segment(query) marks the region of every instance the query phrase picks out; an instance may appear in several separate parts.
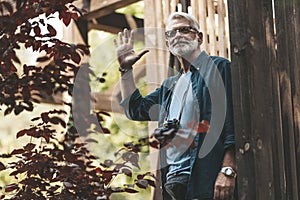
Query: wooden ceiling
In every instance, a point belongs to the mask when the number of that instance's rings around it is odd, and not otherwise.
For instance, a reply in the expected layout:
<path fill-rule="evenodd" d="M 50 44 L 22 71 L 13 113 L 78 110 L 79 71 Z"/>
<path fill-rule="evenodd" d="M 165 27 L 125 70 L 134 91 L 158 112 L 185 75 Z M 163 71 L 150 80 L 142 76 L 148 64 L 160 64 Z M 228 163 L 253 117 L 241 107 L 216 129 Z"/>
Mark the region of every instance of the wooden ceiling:
<path fill-rule="evenodd" d="M 101 1 L 97 0 L 83 0 L 84 9 L 88 12 L 78 19 L 77 25 L 82 37 L 86 44 L 88 44 L 88 31 L 94 29 L 101 30 L 112 33 L 116 33 L 126 28 L 134 29 L 143 27 L 144 25 L 143 19 L 138 18 L 131 15 L 127 14 L 116 13 L 115 10 L 129 5 L 136 2 L 141 0 L 105 0 Z"/>

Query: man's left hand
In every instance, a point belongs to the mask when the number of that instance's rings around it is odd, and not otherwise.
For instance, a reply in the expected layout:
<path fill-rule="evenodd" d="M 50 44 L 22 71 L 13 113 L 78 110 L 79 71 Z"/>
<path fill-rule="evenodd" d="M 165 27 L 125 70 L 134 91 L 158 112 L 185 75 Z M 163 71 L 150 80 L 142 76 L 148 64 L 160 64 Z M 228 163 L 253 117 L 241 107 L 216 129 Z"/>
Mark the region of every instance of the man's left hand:
<path fill-rule="evenodd" d="M 219 173 L 215 183 L 214 194 L 214 200 L 232 200 L 234 195 L 234 193 L 235 183 L 236 179 L 232 177 L 229 177 L 223 174 L 224 173 Z"/>

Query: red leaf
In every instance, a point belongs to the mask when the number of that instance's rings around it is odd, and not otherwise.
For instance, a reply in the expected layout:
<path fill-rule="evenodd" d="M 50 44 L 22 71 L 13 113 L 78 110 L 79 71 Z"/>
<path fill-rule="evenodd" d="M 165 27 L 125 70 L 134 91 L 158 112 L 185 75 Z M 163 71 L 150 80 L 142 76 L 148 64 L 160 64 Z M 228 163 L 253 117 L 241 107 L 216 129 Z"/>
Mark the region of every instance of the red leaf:
<path fill-rule="evenodd" d="M 147 183 L 153 187 L 156 187 L 155 182 L 153 180 L 145 179 L 143 179 L 149 182 Z"/>
<path fill-rule="evenodd" d="M 81 49 L 86 55 L 89 55 L 90 53 L 88 46 L 82 44 L 78 44 L 77 47 Z"/>
<path fill-rule="evenodd" d="M 130 188 L 125 188 L 125 190 L 124 188 L 125 192 L 132 193 L 138 193 L 138 191 L 134 189 Z"/>
<path fill-rule="evenodd" d="M 37 58 L 37 60 L 35 61 L 40 62 L 44 62 L 50 60 L 50 57 L 46 56 L 41 57 Z"/>
<path fill-rule="evenodd" d="M 132 177 L 132 171 L 126 168 L 124 168 L 121 170 L 122 172 L 123 173 L 127 176 Z"/>
<path fill-rule="evenodd" d="M 96 173 L 102 173 L 102 169 L 99 167 L 98 167 L 95 169 Z"/>
<path fill-rule="evenodd" d="M 5 188 L 5 192 L 11 192 L 15 190 L 19 189 L 18 185 L 14 183 L 15 184 L 6 185 Z"/>
<path fill-rule="evenodd" d="M 90 139 L 86 139 L 85 142 L 90 143 L 98 143 L 98 141 L 94 139 L 88 138 Z"/>
<path fill-rule="evenodd" d="M 139 188 L 146 189 L 148 185 L 148 181 L 143 179 L 138 179 L 140 180 L 136 180 L 136 184 Z"/>
<path fill-rule="evenodd" d="M 4 115 L 7 115 L 11 113 L 13 109 L 13 107 L 9 107 L 5 110 Z"/>
<path fill-rule="evenodd" d="M 17 69 L 11 62 L 10 69 L 12 72 L 16 72 L 17 70 Z"/>
<path fill-rule="evenodd" d="M 11 4 L 11 3 L 4 1 L 2 2 L 1 2 L 10 14 L 14 13 L 13 12 L 13 8 Z"/>
<path fill-rule="evenodd" d="M 5 165 L 1 162 L 0 163 L 0 171 L 5 170 L 6 169 Z"/>
<path fill-rule="evenodd" d="M 45 139 L 48 144 L 50 141 L 50 136 L 46 135 L 41 136 Z"/>
<path fill-rule="evenodd" d="M 40 119 L 40 117 L 34 117 L 36 118 L 32 118 L 31 121 L 36 121 Z"/>
<path fill-rule="evenodd" d="M 30 94 L 29 88 L 25 86 L 26 87 L 23 87 L 22 91 L 22 95 L 24 100 L 28 100 L 29 99 L 31 95 Z"/>
<path fill-rule="evenodd" d="M 27 133 L 28 129 L 24 129 L 24 130 L 19 131 L 16 136 L 18 138 L 23 136 Z"/>
<path fill-rule="evenodd" d="M 63 23 L 67 26 L 70 24 L 71 20 L 71 14 L 67 12 L 63 12 L 61 13 L 60 13 L 63 19 Z"/>
<path fill-rule="evenodd" d="M 58 117 L 51 117 L 53 118 L 49 118 L 49 122 L 53 123 L 54 124 L 61 124 L 65 129 L 66 125 L 65 121 L 61 119 Z"/>
<path fill-rule="evenodd" d="M 72 19 L 77 20 L 79 16 L 78 15 L 77 13 L 72 13 L 71 16 Z"/>
<path fill-rule="evenodd" d="M 137 177 L 138 179 L 142 179 L 146 176 L 143 174 L 138 174 Z"/>
<path fill-rule="evenodd" d="M 50 120 L 50 116 L 49 118 L 48 113 L 43 113 L 42 112 L 41 117 L 44 123 L 48 123 Z"/>
<path fill-rule="evenodd" d="M 24 153 L 26 151 L 23 149 L 16 149 L 12 151 L 11 154 L 11 155 L 20 154 Z"/>
<path fill-rule="evenodd" d="M 34 32 L 36 36 L 40 36 L 41 34 L 41 30 L 39 26 L 35 26 L 34 28 Z"/>
<path fill-rule="evenodd" d="M 50 36 L 56 36 L 57 32 L 53 27 L 53 25 L 52 27 L 49 23 L 47 26 L 47 30 L 49 31 Z"/>
<path fill-rule="evenodd" d="M 16 116 L 17 115 L 20 114 L 24 109 L 25 108 L 21 105 L 17 105 L 15 108 L 14 112 Z"/>
<path fill-rule="evenodd" d="M 107 184 L 112 180 L 113 176 L 113 171 L 109 171 L 111 170 L 107 171 L 108 170 L 105 171 L 104 172 L 103 170 L 102 175 L 105 180 L 105 182 L 104 180 L 105 184 Z"/>
<path fill-rule="evenodd" d="M 137 153 L 131 152 L 126 152 L 122 155 L 122 159 L 127 162 L 129 162 L 134 166 L 140 169 L 138 162 L 139 156 Z"/>
<path fill-rule="evenodd" d="M 24 145 L 24 149 L 27 151 L 31 151 L 35 148 L 36 144 L 30 143 L 28 143 L 25 147 Z"/>
<path fill-rule="evenodd" d="M 71 59 L 77 64 L 79 64 L 81 60 L 81 58 L 79 54 L 75 52 L 76 53 L 72 53 L 71 55 Z"/>

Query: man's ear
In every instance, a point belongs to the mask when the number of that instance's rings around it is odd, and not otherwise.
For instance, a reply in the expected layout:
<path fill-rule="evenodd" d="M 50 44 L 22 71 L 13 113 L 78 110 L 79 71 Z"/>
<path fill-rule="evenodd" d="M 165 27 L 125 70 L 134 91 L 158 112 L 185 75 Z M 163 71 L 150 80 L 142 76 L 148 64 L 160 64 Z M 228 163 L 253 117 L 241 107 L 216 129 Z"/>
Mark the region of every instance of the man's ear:
<path fill-rule="evenodd" d="M 165 40 L 165 43 L 168 48 L 169 48 L 169 44 L 168 40 Z"/>
<path fill-rule="evenodd" d="M 203 33 L 202 32 L 198 32 L 197 36 L 198 34 L 198 41 L 200 45 L 203 43 Z"/>

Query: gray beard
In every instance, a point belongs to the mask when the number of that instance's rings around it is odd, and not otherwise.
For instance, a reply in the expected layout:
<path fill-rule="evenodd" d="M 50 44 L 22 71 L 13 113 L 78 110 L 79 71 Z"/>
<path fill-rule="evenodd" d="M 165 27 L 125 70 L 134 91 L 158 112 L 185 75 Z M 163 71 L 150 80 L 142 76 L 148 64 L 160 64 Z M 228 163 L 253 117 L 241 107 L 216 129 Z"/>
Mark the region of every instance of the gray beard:
<path fill-rule="evenodd" d="M 182 57 L 190 55 L 198 48 L 199 48 L 198 45 L 197 39 L 196 39 L 192 41 L 188 41 L 189 43 L 190 44 L 186 44 L 182 46 L 178 45 L 180 46 L 170 46 L 169 49 L 173 55 Z"/>

